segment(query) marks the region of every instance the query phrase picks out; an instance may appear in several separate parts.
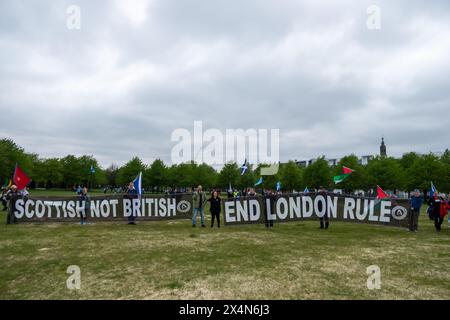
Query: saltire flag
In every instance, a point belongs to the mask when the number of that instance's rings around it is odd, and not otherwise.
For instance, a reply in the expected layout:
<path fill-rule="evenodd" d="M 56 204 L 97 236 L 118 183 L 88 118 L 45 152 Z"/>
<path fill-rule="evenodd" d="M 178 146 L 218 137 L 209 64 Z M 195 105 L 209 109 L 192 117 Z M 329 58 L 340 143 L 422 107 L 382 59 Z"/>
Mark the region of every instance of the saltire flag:
<path fill-rule="evenodd" d="M 377 185 L 377 199 L 384 199 L 389 198 L 389 196 L 381 187 Z"/>
<path fill-rule="evenodd" d="M 245 161 L 241 168 L 241 175 L 244 175 L 248 168 L 247 161 L 247 159 L 245 159 Z"/>
<path fill-rule="evenodd" d="M 254 186 L 257 186 L 262 184 L 263 183 L 263 179 L 261 176 L 257 182 L 256 182 Z"/>
<path fill-rule="evenodd" d="M 342 174 L 333 177 L 333 179 L 335 184 L 338 184 L 342 182 L 348 178 L 354 171 L 354 170 L 344 166 L 342 168 Z"/>
<path fill-rule="evenodd" d="M 93 165 L 91 163 L 90 172 L 92 174 L 96 173 L 95 172 L 95 169 Z"/>
<path fill-rule="evenodd" d="M 14 173 L 13 180 L 18 190 L 22 190 L 28 185 L 31 180 L 21 169 L 16 163 L 16 165 Z"/>
<path fill-rule="evenodd" d="M 431 191 L 434 195 L 435 192 L 438 192 L 434 184 L 433 183 L 432 181 L 431 183 Z"/>
<path fill-rule="evenodd" d="M 306 186 L 303 192 L 304 193 L 306 194 L 309 193 L 309 190 Z"/>
<path fill-rule="evenodd" d="M 140 172 L 137 177 L 133 180 L 133 184 L 136 191 L 137 189 L 138 196 L 141 197 L 142 195 L 142 172 Z"/>
<path fill-rule="evenodd" d="M 281 190 L 281 183 L 279 180 L 276 184 L 276 190 L 277 192 Z"/>

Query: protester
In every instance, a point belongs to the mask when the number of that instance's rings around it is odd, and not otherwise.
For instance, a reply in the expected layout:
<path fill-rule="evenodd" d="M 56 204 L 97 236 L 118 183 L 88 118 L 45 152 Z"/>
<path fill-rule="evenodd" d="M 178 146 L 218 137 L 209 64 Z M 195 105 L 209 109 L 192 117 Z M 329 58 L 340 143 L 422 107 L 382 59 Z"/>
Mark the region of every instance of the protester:
<path fill-rule="evenodd" d="M 442 194 L 441 197 L 441 205 L 440 216 L 440 220 L 441 224 L 443 223 L 444 219 L 448 212 L 449 209 L 450 211 L 450 206 L 449 202 L 445 200 L 445 194 Z"/>
<path fill-rule="evenodd" d="M 2 211 L 6 211 L 7 209 L 8 200 L 7 202 L 8 193 L 11 191 L 7 188 L 2 188 L 2 193 L 0 199 L 1 197 L 1 202 L 3 206 L 3 207 Z"/>
<path fill-rule="evenodd" d="M 91 209 L 91 199 L 89 195 L 88 194 L 88 190 L 85 186 L 82 190 L 81 194 L 80 199 L 84 208 L 84 213 L 82 212 L 80 212 L 80 225 L 87 224 L 87 216 L 90 215 Z"/>
<path fill-rule="evenodd" d="M 10 201 L 11 207 L 11 208 L 7 216 L 7 224 L 16 223 L 17 223 L 17 220 L 13 212 L 14 210 L 11 209 L 15 207 L 15 203 L 20 197 L 21 199 L 20 193 L 19 193 L 16 185 L 12 185 L 10 188 L 10 190 L 7 195 L 6 200 L 9 201 Z"/>
<path fill-rule="evenodd" d="M 23 198 L 27 198 L 29 194 L 27 187 L 25 187 L 25 188 L 19 191 L 18 190 L 19 195 L 23 197 Z"/>
<path fill-rule="evenodd" d="M 270 199 L 270 203 L 271 209 L 272 214 L 275 213 L 275 203 L 277 199 L 278 195 L 274 192 L 271 190 L 265 190 L 267 191 L 263 191 L 264 196 L 267 200 L 268 197 Z M 265 210 L 265 216 L 264 214 L 265 222 L 265 227 L 268 228 L 273 228 L 273 225 L 274 223 L 272 219 L 269 219 L 268 214 L 269 210 Z M 267 203 L 266 201 L 263 202 Z"/>
<path fill-rule="evenodd" d="M 210 202 L 211 222 L 211 228 L 213 228 L 215 219 L 217 220 L 217 227 L 220 228 L 220 221 L 221 203 L 221 199 L 217 191 L 213 191 L 211 198 L 207 200 Z"/>
<path fill-rule="evenodd" d="M 429 201 L 429 205 L 431 209 L 431 216 L 433 217 L 436 230 L 437 232 L 441 231 L 441 227 L 443 220 L 443 218 L 441 218 L 441 212 L 442 200 L 439 196 L 438 192 L 434 192 L 434 193 L 433 197 L 430 197 Z"/>
<path fill-rule="evenodd" d="M 194 212 L 193 214 L 192 223 L 192 227 L 196 227 L 197 215 L 200 211 L 201 223 L 201 227 L 205 227 L 204 222 L 205 222 L 204 211 L 204 205 L 207 200 L 206 197 L 205 193 L 202 189 L 202 185 L 199 185 L 193 195 Z"/>
<path fill-rule="evenodd" d="M 324 216 L 319 218 L 320 222 L 320 229 L 328 229 L 329 225 L 329 218 L 327 213 L 327 209 L 325 207 L 325 212 Z M 321 195 L 325 197 L 325 202 L 327 198 L 327 190 L 323 187 L 321 186 L 318 191 L 317 194 L 317 195 Z M 320 213 L 323 210 L 322 203 L 323 202 L 318 202 L 318 209 Z M 325 220 L 325 225 L 324 223 Z"/>
<path fill-rule="evenodd" d="M 256 195 L 256 193 L 254 189 L 252 188 L 248 188 L 247 195 L 247 197 L 255 197 Z"/>
<path fill-rule="evenodd" d="M 424 201 L 423 197 L 418 189 L 415 189 L 411 197 L 410 201 L 410 205 L 411 209 L 410 213 L 409 230 L 412 232 L 417 232 L 418 224 L 418 220 L 420 212 L 422 206 Z"/>
<path fill-rule="evenodd" d="M 138 197 L 138 193 L 134 186 L 134 182 L 130 182 L 124 198 L 132 200 L 133 199 L 137 199 Z M 128 224 L 131 225 L 135 225 L 135 219 L 134 212 L 132 212 L 128 217 Z"/>
<path fill-rule="evenodd" d="M 228 199 L 232 199 L 234 195 L 233 194 L 233 190 L 232 189 L 228 189 L 227 192 L 227 197 Z"/>

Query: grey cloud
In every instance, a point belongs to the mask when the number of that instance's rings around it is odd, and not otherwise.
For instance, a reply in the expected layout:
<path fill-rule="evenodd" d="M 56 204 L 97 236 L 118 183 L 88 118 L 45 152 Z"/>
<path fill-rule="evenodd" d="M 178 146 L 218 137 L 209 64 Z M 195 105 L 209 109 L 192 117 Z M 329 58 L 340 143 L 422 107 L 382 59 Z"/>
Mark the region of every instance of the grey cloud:
<path fill-rule="evenodd" d="M 127 14 L 115 1 L 11 1 L 0 2 L 0 110 L 2 121 L 0 136 L 11 137 L 28 150 L 49 157 L 71 154 L 93 154 L 105 167 L 113 162 L 122 164 L 136 154 L 148 162 L 158 157 L 170 163 L 171 132 L 178 128 L 192 129 L 194 120 L 203 120 L 205 128 L 277 128 L 281 130 L 281 159 L 306 159 L 322 155 L 337 157 L 353 152 L 360 155 L 377 153 L 381 134 L 386 137 L 389 153 L 398 156 L 410 150 L 422 152 L 443 150 L 448 147 L 450 118 L 445 116 L 448 111 L 450 99 L 449 91 L 450 13 L 448 1 L 378 1 L 382 14 L 382 28 L 378 32 L 366 29 L 366 9 L 374 1 L 239 1 L 150 1 L 142 21 L 133 21 L 133 12 Z M 82 9 L 82 27 L 80 31 L 70 31 L 65 27 L 66 7 L 77 3 Z"/>

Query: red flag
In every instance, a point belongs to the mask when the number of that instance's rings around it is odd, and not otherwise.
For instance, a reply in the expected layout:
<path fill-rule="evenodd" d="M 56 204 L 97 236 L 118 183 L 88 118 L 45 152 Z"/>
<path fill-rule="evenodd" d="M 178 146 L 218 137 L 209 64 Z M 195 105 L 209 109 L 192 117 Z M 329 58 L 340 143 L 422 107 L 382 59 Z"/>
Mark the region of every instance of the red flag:
<path fill-rule="evenodd" d="M 384 192 L 381 187 L 377 185 L 377 199 L 382 199 L 389 198 L 389 195 Z"/>
<path fill-rule="evenodd" d="M 354 172 L 354 170 L 347 167 L 343 166 L 342 171 L 343 174 L 350 174 Z"/>
<path fill-rule="evenodd" d="M 19 191 L 25 188 L 31 180 L 20 168 L 17 164 L 16 166 L 13 179 L 13 180 Z"/>

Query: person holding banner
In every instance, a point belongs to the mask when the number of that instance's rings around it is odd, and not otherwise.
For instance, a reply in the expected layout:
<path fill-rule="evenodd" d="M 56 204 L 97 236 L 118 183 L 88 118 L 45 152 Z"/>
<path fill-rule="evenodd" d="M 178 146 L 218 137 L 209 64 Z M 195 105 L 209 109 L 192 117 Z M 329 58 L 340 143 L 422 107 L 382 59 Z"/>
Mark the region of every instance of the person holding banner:
<path fill-rule="evenodd" d="M 193 214 L 192 223 L 192 227 L 196 227 L 197 215 L 200 211 L 201 223 L 201 227 L 205 227 L 204 222 L 205 222 L 204 211 L 204 205 L 206 201 L 207 201 L 205 192 L 202 190 L 202 186 L 200 185 L 199 185 L 193 195 L 194 212 Z"/>
<path fill-rule="evenodd" d="M 429 205 L 431 209 L 431 215 L 433 218 L 436 231 L 440 232 L 441 231 L 441 227 L 443 220 L 443 215 L 441 218 L 441 213 L 443 202 L 445 202 L 439 195 L 437 191 L 435 191 L 433 197 L 430 197 L 429 201 Z"/>
<path fill-rule="evenodd" d="M 7 188 L 2 188 L 1 200 L 3 207 L 2 211 L 6 211 L 7 209 L 7 205 L 8 201 L 7 200 L 7 196 L 9 192 L 9 189 Z"/>
<path fill-rule="evenodd" d="M 82 211 L 80 214 L 80 225 L 87 224 L 87 222 L 86 220 L 88 215 L 90 215 L 91 205 L 91 200 L 89 194 L 88 196 L 88 191 L 87 187 L 84 187 L 82 190 L 80 197 L 80 201 L 82 202 L 84 209 L 84 214 Z"/>
<path fill-rule="evenodd" d="M 423 197 L 418 189 L 415 189 L 414 192 L 411 197 L 410 202 L 410 213 L 409 230 L 412 232 L 417 232 L 418 224 L 418 220 L 421 208 L 424 201 Z"/>
<path fill-rule="evenodd" d="M 7 224 L 16 223 L 17 223 L 17 220 L 13 212 L 14 210 L 16 201 L 21 197 L 16 185 L 12 185 L 8 194 L 7 195 L 6 200 L 9 201 L 10 205 L 9 211 L 7 217 Z"/>
<path fill-rule="evenodd" d="M 220 219 L 221 205 L 221 201 L 222 201 L 217 191 L 213 191 L 211 198 L 207 200 L 211 203 L 210 204 L 211 222 L 211 228 L 213 228 L 215 219 L 217 220 L 217 227 L 220 228 Z"/>
<path fill-rule="evenodd" d="M 125 194 L 124 198 L 129 199 L 137 199 L 138 197 L 138 191 L 135 189 L 134 184 L 133 182 L 130 182 L 128 187 L 126 195 Z M 134 214 L 130 214 L 130 215 L 128 218 L 128 224 L 131 225 L 135 225 L 135 218 Z"/>
<path fill-rule="evenodd" d="M 327 213 L 327 209 L 325 207 L 325 212 L 324 216 L 319 218 L 320 222 L 320 229 L 328 229 L 329 225 L 329 218 Z M 327 198 L 327 191 L 324 187 L 320 186 L 318 191 L 317 194 L 325 197 L 326 200 Z M 318 210 L 321 211 L 323 210 L 322 206 L 322 202 L 319 202 L 318 205 Z M 325 225 L 324 223 L 325 220 Z"/>
<path fill-rule="evenodd" d="M 264 194 L 264 198 L 266 199 L 270 199 L 270 206 L 271 206 L 270 210 L 273 214 L 275 211 L 275 204 L 278 197 L 277 193 L 276 193 L 271 190 L 267 190 Z M 265 224 L 266 228 L 273 228 L 274 221 L 271 219 L 269 219 L 268 214 L 269 210 L 266 209 L 265 212 L 264 216 L 265 220 Z M 267 203 L 266 201 L 263 202 Z"/>

